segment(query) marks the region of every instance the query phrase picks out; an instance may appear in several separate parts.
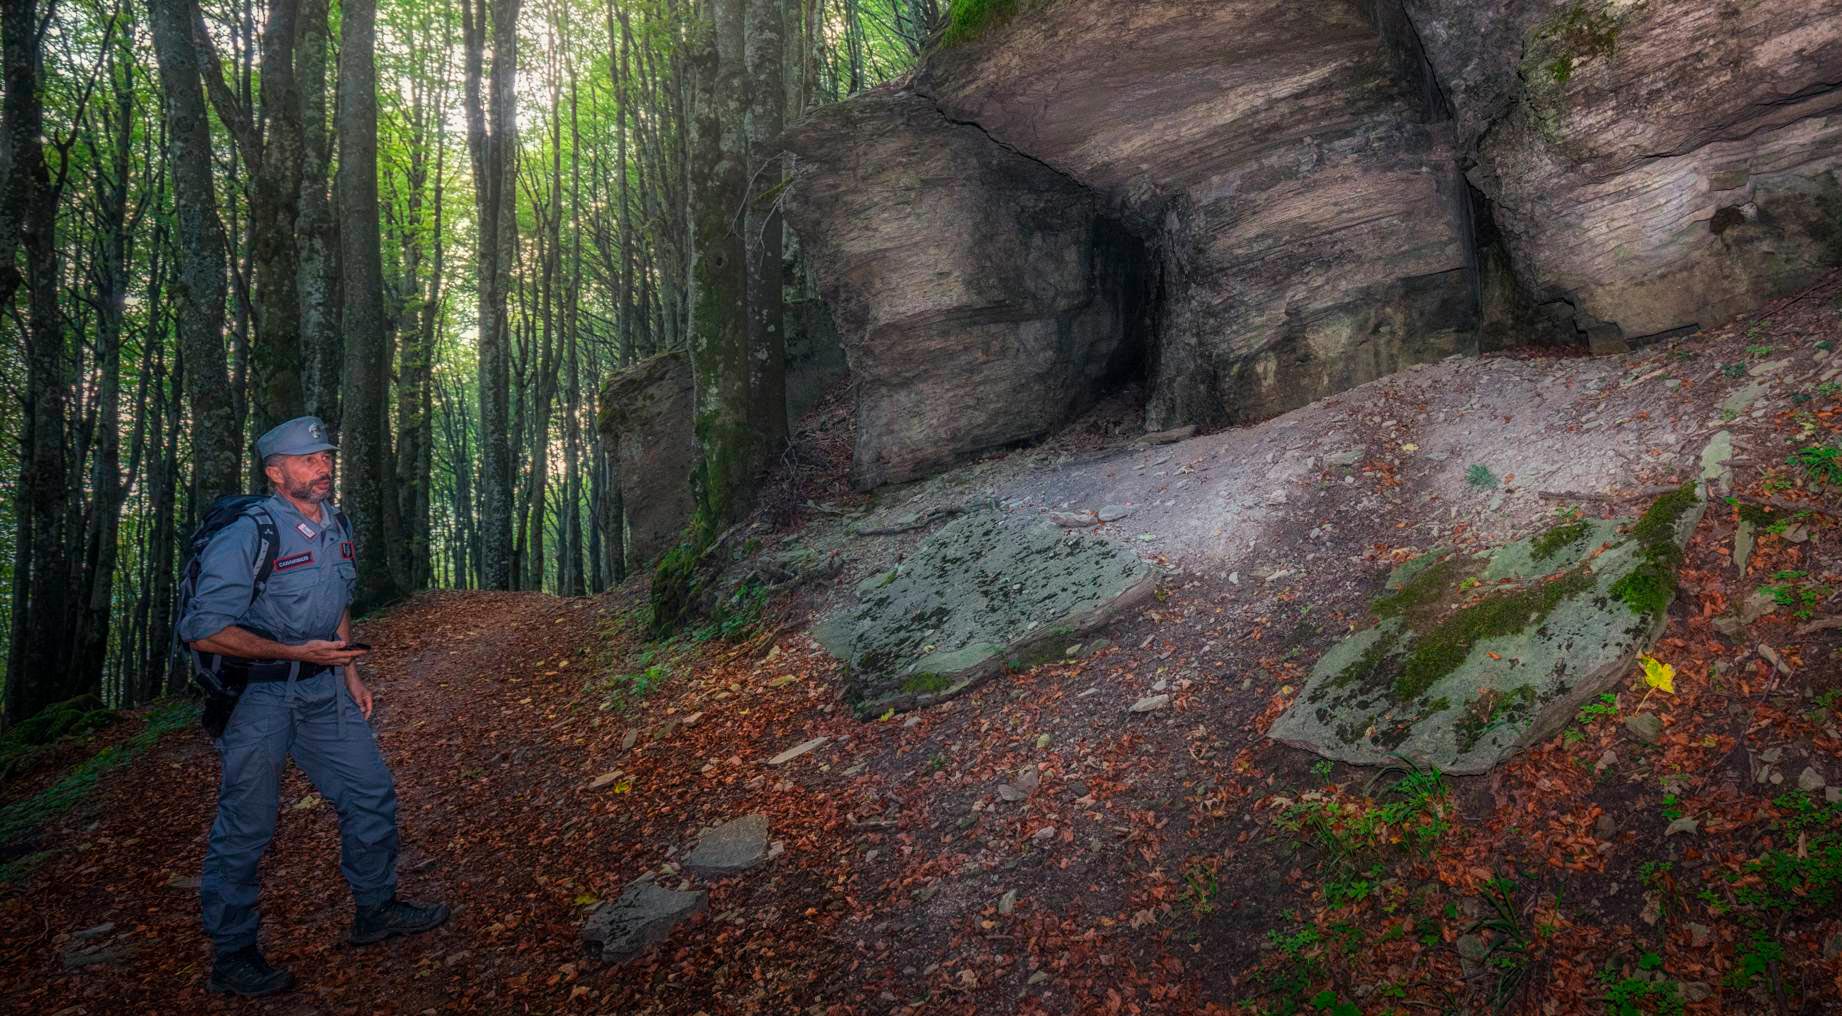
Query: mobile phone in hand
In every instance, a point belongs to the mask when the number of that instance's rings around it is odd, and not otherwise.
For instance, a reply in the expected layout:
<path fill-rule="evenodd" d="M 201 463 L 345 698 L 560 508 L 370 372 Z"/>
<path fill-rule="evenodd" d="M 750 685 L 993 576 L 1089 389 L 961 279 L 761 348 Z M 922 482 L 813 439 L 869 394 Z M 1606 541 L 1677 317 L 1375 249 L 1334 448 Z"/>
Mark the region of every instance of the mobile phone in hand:
<path fill-rule="evenodd" d="M 347 642 L 342 648 L 347 651 L 371 651 L 373 647 L 367 643 L 359 642 Z"/>

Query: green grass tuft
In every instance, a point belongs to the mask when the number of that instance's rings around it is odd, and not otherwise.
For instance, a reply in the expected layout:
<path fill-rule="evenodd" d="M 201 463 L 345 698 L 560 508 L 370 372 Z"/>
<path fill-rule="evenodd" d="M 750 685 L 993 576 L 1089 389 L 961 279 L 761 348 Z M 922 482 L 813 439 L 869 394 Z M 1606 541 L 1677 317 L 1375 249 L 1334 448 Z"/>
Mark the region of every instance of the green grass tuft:
<path fill-rule="evenodd" d="M 36 794 L 0 808 L 0 847 L 13 842 L 49 820 L 68 810 L 85 797 L 103 774 L 138 757 L 165 735 L 196 720 L 199 708 L 189 701 L 171 701 L 157 706 L 149 713 L 144 728 L 122 743 L 108 747 L 75 767 L 60 780 Z"/>

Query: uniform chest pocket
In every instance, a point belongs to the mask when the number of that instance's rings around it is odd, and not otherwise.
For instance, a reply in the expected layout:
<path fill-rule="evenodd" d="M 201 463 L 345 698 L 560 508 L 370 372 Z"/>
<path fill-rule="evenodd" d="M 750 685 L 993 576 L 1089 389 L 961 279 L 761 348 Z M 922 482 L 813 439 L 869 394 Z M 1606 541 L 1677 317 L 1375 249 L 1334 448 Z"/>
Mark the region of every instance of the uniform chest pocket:
<path fill-rule="evenodd" d="M 334 571 L 349 596 L 355 590 L 356 580 L 356 566 L 352 560 L 339 560 L 335 562 Z"/>
<path fill-rule="evenodd" d="M 320 566 L 320 555 L 311 549 L 281 555 L 276 561 L 264 588 L 263 597 L 275 603 L 285 614 L 292 614 L 295 608 L 310 596 L 314 588 L 323 578 Z"/>

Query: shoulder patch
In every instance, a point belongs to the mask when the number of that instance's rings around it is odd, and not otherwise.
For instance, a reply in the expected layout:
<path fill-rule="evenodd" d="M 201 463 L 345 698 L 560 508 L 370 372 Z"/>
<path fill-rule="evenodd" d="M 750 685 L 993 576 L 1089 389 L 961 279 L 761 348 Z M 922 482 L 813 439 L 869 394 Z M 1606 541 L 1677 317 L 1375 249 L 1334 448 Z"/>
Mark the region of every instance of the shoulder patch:
<path fill-rule="evenodd" d="M 354 560 L 354 546 L 352 540 L 341 541 L 340 548 L 340 555 L 343 560 Z"/>

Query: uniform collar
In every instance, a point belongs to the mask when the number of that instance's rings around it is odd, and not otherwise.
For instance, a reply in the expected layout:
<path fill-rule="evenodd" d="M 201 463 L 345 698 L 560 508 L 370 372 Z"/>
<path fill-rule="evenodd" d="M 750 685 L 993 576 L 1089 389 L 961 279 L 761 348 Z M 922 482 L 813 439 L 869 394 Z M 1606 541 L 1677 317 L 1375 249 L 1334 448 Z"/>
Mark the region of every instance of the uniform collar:
<path fill-rule="evenodd" d="M 289 528 L 301 523 L 314 529 L 316 534 L 331 527 L 336 514 L 335 504 L 330 500 L 321 503 L 321 518 L 317 521 L 303 515 L 289 499 L 277 493 L 272 493 L 269 498 L 270 506 L 276 515 L 279 521 L 284 518 L 291 520 L 285 523 Z"/>

